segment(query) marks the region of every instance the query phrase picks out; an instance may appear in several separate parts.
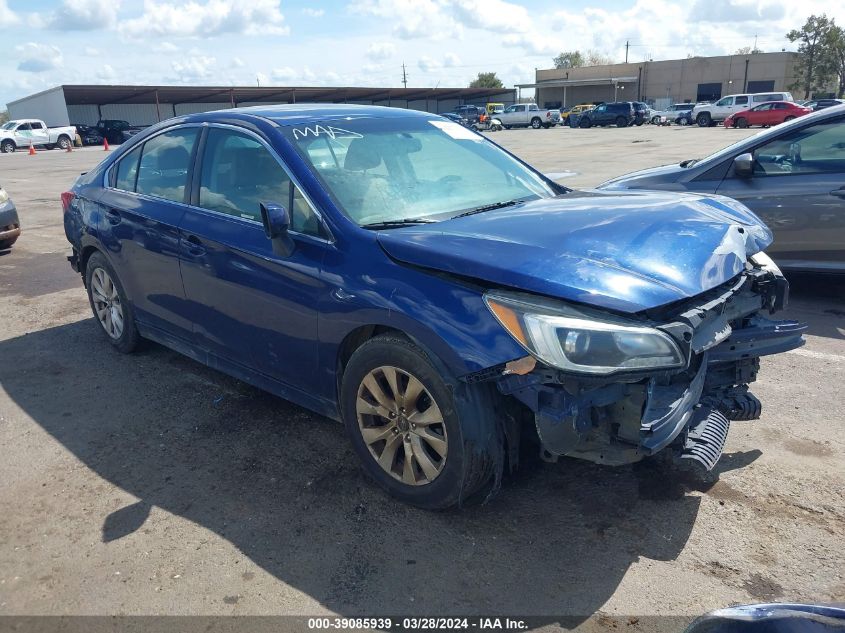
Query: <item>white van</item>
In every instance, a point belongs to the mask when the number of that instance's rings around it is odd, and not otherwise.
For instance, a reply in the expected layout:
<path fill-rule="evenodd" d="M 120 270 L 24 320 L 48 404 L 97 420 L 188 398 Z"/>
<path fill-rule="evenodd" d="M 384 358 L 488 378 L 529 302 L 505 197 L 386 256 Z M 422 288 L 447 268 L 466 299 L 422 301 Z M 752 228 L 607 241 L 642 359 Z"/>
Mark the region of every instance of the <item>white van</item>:
<path fill-rule="evenodd" d="M 766 93 L 740 94 L 726 96 L 711 104 L 696 104 L 692 111 L 692 119 L 701 127 L 707 127 L 715 123 L 722 121 L 733 113 L 750 108 L 757 104 L 772 101 L 794 101 L 790 92 L 768 92 Z"/>

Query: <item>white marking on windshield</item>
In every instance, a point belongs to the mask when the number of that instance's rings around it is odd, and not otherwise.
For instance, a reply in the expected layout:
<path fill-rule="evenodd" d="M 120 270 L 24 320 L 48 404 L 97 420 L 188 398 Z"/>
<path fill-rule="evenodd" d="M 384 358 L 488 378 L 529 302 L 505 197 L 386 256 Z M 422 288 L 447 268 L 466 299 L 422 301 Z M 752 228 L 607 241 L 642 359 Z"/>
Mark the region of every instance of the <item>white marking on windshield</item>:
<path fill-rule="evenodd" d="M 307 127 L 300 129 L 294 129 L 293 134 L 296 141 L 302 138 L 306 138 L 310 136 L 318 137 L 322 135 L 325 135 L 333 139 L 340 137 L 345 138 L 364 138 L 361 134 L 331 126 L 323 126 L 319 124 L 313 127 Z"/>

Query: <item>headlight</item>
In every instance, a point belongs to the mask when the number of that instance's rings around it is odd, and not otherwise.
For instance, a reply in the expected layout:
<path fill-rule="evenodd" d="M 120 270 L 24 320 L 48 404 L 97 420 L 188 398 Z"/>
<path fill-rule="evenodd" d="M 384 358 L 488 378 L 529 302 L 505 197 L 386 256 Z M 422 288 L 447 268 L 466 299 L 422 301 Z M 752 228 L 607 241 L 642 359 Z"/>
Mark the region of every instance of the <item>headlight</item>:
<path fill-rule="evenodd" d="M 7 193 L 1 187 L 0 190 L 0 204 L 2 204 L 8 201 L 9 197 Z"/>
<path fill-rule="evenodd" d="M 685 366 L 685 357 L 673 339 L 667 334 L 654 328 L 628 323 L 612 317 L 598 318 L 580 311 L 547 302 L 497 293 L 486 293 L 485 303 L 503 327 L 533 356 L 550 365 L 568 371 L 602 375 L 628 370 L 679 368 Z"/>
<path fill-rule="evenodd" d="M 764 252 L 761 251 L 748 258 L 754 263 L 764 270 L 771 272 L 779 276 L 783 276 L 781 271 L 772 259 Z M 1 197 L 0 201 L 2 201 Z"/>

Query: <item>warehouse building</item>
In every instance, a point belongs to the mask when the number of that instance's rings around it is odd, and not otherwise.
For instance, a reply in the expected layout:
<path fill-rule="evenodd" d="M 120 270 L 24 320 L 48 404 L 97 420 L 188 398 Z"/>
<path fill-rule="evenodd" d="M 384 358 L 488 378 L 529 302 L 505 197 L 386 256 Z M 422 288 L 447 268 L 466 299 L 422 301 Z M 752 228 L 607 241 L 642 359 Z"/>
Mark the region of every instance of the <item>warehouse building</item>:
<path fill-rule="evenodd" d="M 537 69 L 534 83 L 517 85 L 518 89 L 534 88 L 536 102 L 544 107 L 568 107 L 582 103 L 622 101 L 644 101 L 657 108 L 663 108 L 673 103 L 713 101 L 730 94 L 781 91 L 789 91 L 796 80 L 796 65 L 799 54 L 792 52 L 777 52 L 652 61 L 563 69 Z"/>
<path fill-rule="evenodd" d="M 80 85 L 63 85 L 8 103 L 10 119 L 33 118 L 43 119 L 49 126 L 76 124 L 94 125 L 101 119 L 127 120 L 130 125 L 149 125 L 174 116 L 244 106 L 295 103 L 347 103 L 405 108 L 436 113 L 452 111 L 457 105 L 496 103 L 513 104 L 515 99 L 515 90 L 476 88 L 385 88 L 363 87 L 222 87 L 176 86 Z"/>

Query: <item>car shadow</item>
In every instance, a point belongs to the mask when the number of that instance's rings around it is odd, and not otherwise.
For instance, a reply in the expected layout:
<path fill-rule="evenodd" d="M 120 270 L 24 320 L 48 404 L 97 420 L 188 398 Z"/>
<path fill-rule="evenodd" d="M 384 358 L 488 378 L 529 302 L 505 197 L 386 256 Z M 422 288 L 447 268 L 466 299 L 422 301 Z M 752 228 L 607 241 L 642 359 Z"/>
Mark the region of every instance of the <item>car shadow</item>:
<path fill-rule="evenodd" d="M 105 544 L 139 531 L 153 507 L 159 507 L 218 534 L 273 576 L 341 615 L 460 614 L 530 614 L 547 623 L 593 615 L 612 596 L 631 564 L 642 558 L 671 561 L 683 550 L 696 520 L 701 498 L 678 478 L 666 475 L 656 463 L 611 469 L 568 459 L 552 465 L 533 460 L 509 478 L 500 494 L 489 503 L 441 513 L 420 511 L 389 499 L 365 479 L 340 425 L 227 377 L 152 343 L 131 357 L 118 354 L 106 343 L 92 318 L 0 341 L 0 380 L 6 393 L 26 414 L 96 474 L 139 500 L 106 516 L 95 516 Z M 726 455 L 722 468 L 744 467 L 760 453 Z"/>
<path fill-rule="evenodd" d="M 789 273 L 787 277 L 790 284 L 790 298 L 788 310 L 774 318 L 792 318 L 807 323 L 808 327 L 807 334 L 811 335 L 837 339 L 845 339 L 845 275 L 831 274 Z"/>

